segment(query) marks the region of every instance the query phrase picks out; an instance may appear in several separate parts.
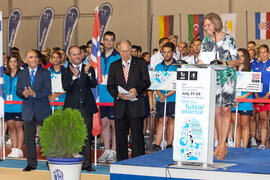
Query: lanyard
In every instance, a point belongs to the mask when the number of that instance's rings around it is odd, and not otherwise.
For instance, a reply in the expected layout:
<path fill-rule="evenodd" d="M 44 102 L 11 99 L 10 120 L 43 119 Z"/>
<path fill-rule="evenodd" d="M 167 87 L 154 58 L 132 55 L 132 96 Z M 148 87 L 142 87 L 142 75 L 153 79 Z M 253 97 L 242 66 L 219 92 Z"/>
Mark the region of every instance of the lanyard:
<path fill-rule="evenodd" d="M 196 64 L 196 56 L 194 54 L 194 64 Z"/>

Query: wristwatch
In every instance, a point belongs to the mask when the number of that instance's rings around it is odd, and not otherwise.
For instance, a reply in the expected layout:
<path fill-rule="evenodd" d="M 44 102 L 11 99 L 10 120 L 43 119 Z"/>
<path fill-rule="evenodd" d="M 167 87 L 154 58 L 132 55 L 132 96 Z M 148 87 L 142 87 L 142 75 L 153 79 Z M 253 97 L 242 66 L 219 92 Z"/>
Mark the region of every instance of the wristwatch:
<path fill-rule="evenodd" d="M 228 67 L 228 62 L 226 60 L 225 62 Z"/>

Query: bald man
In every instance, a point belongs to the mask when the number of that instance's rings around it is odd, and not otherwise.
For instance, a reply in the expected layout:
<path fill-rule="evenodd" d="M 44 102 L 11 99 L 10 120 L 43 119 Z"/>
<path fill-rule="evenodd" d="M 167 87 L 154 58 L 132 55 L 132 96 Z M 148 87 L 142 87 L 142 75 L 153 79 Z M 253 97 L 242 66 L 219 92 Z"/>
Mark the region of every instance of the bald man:
<path fill-rule="evenodd" d="M 51 114 L 48 97 L 51 93 L 51 83 L 50 72 L 39 65 L 39 61 L 37 53 L 35 50 L 30 50 L 26 52 L 26 57 L 25 61 L 28 66 L 23 70 L 18 73 L 18 79 L 16 93 L 19 97 L 23 99 L 22 110 L 22 118 L 24 122 L 24 135 L 26 148 L 27 166 L 22 171 L 30 171 L 36 169 L 37 165 L 37 157 L 35 137 L 36 137 L 36 127 L 43 124 L 43 120 Z"/>
<path fill-rule="evenodd" d="M 143 94 L 148 87 L 150 86 L 150 82 L 147 65 L 145 61 L 132 56 L 131 53 L 131 45 L 129 41 L 125 40 L 120 43 L 119 47 L 119 51 L 121 58 L 111 64 L 109 71 L 107 86 L 108 91 L 114 99 L 114 112 L 115 120 L 116 142 L 116 146 L 117 162 L 128 158 L 128 142 L 127 137 L 129 128 L 131 128 L 131 136 L 132 142 L 131 146 L 132 152 L 132 157 L 136 157 L 145 153 L 144 145 L 143 126 L 143 122 L 145 114 L 144 102 L 144 98 Z M 128 93 L 119 92 L 119 87 L 121 87 L 127 91 Z"/>

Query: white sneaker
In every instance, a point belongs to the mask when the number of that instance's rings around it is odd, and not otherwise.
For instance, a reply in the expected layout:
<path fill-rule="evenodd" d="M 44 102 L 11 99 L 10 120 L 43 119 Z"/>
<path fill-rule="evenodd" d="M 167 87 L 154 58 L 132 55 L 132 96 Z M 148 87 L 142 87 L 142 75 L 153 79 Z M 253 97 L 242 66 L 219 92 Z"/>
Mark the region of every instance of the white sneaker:
<path fill-rule="evenodd" d="M 10 158 L 17 158 L 18 155 L 17 154 L 18 150 L 17 152 L 17 148 L 12 148 L 12 150 L 10 154 L 9 153 L 7 157 Z"/>
<path fill-rule="evenodd" d="M 257 147 L 257 143 L 255 138 L 253 136 L 251 139 L 251 146 L 253 147 Z"/>
<path fill-rule="evenodd" d="M 11 138 L 9 138 L 6 143 L 6 144 L 11 145 Z"/>
<path fill-rule="evenodd" d="M 232 139 L 230 138 L 228 138 L 227 141 L 228 147 L 234 147 L 234 143 Z"/>
<path fill-rule="evenodd" d="M 214 147 L 217 147 L 218 143 L 218 140 L 214 140 Z"/>
<path fill-rule="evenodd" d="M 24 156 L 22 149 L 17 148 L 19 149 L 17 149 L 18 154 L 18 158 L 23 158 L 23 154 Z"/>
<path fill-rule="evenodd" d="M 258 146 L 258 149 L 265 149 L 266 147 L 265 146 L 261 144 L 261 145 Z"/>
<path fill-rule="evenodd" d="M 110 156 L 111 152 L 110 150 L 105 150 L 103 154 L 98 158 L 98 162 L 105 163 L 106 162 L 108 157 Z"/>
<path fill-rule="evenodd" d="M 116 162 L 116 152 L 112 150 L 111 151 L 111 152 L 107 159 L 105 160 L 110 163 Z"/>

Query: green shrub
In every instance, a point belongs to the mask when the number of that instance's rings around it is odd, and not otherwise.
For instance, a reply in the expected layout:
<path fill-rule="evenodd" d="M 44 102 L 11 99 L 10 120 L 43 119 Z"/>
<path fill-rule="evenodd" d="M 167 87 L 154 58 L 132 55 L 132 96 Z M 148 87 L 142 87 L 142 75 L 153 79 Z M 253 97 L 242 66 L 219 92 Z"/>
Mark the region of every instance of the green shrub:
<path fill-rule="evenodd" d="M 40 134 L 39 132 L 40 139 L 40 143 L 42 147 L 42 154 L 47 157 L 66 158 L 72 158 L 74 154 L 81 152 L 82 148 L 85 144 L 85 141 L 87 137 L 87 132 L 85 123 L 83 118 L 78 110 L 74 110 L 69 108 L 64 109 L 66 110 L 61 110 L 61 108 L 57 108 L 59 109 L 53 114 L 45 119 L 43 125 L 40 129 Z"/>

